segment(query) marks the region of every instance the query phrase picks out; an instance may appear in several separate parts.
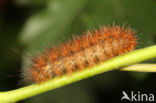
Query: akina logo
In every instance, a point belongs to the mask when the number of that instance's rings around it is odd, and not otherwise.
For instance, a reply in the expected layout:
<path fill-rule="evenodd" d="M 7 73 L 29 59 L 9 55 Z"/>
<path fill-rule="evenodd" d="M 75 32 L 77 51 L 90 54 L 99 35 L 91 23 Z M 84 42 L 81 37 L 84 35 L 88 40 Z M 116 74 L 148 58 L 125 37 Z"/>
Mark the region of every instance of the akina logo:
<path fill-rule="evenodd" d="M 141 102 L 154 102 L 155 100 L 154 94 L 150 93 L 151 94 L 142 93 L 139 91 L 136 92 L 132 91 L 131 90 L 130 94 L 128 94 L 124 91 L 122 91 L 122 96 L 121 101 L 134 101 L 138 102 L 136 101 Z"/>

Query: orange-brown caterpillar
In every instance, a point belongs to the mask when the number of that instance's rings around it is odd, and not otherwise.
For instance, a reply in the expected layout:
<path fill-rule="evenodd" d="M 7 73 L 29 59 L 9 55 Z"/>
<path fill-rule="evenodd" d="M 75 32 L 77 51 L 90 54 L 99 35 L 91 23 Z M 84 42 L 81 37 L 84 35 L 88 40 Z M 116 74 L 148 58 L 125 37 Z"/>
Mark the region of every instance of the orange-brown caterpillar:
<path fill-rule="evenodd" d="M 132 29 L 123 27 L 115 26 L 109 27 L 103 26 L 105 27 L 101 27 L 99 30 L 95 30 L 92 32 L 87 32 L 83 35 L 75 37 L 71 40 L 64 43 L 60 43 L 58 46 L 54 46 L 48 49 L 43 53 L 42 53 L 34 58 L 33 59 L 28 69 L 26 69 L 23 73 L 24 80 L 29 82 L 36 83 L 40 83 L 42 82 L 53 78 L 59 76 L 66 74 L 70 74 L 69 75 L 73 72 L 77 70 L 82 70 L 82 69 L 87 67 L 91 67 L 98 63 L 102 62 L 114 57 L 133 50 L 134 49 L 135 49 L 136 44 L 136 40 L 135 33 Z"/>

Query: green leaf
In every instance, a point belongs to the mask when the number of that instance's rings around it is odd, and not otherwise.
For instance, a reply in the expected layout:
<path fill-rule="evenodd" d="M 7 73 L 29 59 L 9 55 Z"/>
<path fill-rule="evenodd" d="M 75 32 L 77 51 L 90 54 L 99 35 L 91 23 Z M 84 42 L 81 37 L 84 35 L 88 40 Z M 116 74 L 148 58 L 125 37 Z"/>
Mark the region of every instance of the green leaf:
<path fill-rule="evenodd" d="M 46 44 L 51 43 L 51 44 L 57 42 L 63 36 L 64 36 L 67 31 L 71 25 L 74 20 L 80 12 L 84 7 L 86 3 L 87 0 L 81 0 L 72 2 L 72 0 L 67 0 L 69 1 L 63 0 L 54 0 L 50 2 L 49 2 L 48 6 L 42 10 L 31 16 L 26 22 L 21 32 L 19 39 L 22 43 L 28 46 L 27 48 L 28 48 L 32 49 L 29 51 L 37 51 L 42 48 L 41 47 L 44 42 L 45 46 Z"/>

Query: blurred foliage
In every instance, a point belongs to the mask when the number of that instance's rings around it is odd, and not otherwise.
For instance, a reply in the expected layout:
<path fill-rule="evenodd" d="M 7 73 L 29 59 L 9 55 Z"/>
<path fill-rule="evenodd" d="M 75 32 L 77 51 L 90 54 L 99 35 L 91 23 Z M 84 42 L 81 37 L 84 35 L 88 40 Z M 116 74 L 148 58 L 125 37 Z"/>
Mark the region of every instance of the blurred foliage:
<path fill-rule="evenodd" d="M 152 45 L 156 43 L 156 13 L 154 13 L 156 10 L 156 0 L 73 0 L 9 0 L 1 0 L 0 3 L 0 70 L 1 68 L 0 77 L 0 90 L 8 90 L 20 87 L 17 85 L 20 78 L 19 74 L 22 68 L 30 61 L 28 54 L 32 55 L 42 51 L 47 47 L 56 44 L 61 41 L 68 39 L 73 35 L 81 34 L 85 31 L 90 30 L 97 28 L 102 25 L 106 25 L 111 24 L 115 21 L 115 24 L 123 25 L 124 24 L 129 25 L 136 30 L 138 38 L 138 48 L 140 48 Z M 120 72 L 114 71 L 97 76 L 73 84 L 56 90 L 55 91 L 40 95 L 21 102 L 34 103 L 49 103 L 53 102 L 58 103 L 80 103 L 94 103 L 102 101 L 108 100 L 109 97 L 116 97 L 120 103 L 120 94 L 122 90 L 126 89 L 149 88 L 153 91 L 156 84 L 153 83 L 155 76 L 152 74 L 148 75 L 140 73 L 133 73 L 132 76 L 127 72 Z M 156 62 L 156 60 L 146 61 L 149 62 Z M 153 86 L 145 85 L 152 83 Z M 132 78 L 137 77 L 138 79 Z"/>

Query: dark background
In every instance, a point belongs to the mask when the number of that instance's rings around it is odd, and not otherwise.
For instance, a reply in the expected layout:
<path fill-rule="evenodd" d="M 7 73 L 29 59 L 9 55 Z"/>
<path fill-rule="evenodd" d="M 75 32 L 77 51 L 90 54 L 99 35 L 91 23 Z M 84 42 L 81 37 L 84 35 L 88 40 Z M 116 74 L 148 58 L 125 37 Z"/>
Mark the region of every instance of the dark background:
<path fill-rule="evenodd" d="M 129 25 L 136 30 L 138 39 L 138 44 L 137 49 L 145 47 L 156 44 L 156 0 L 0 0 L 0 91 L 6 91 L 22 87 L 19 82 L 21 78 L 20 77 L 20 73 L 25 66 L 30 62 L 30 56 L 42 51 L 45 47 L 56 44 L 61 41 L 63 41 L 75 35 L 81 34 L 88 30 L 93 30 L 93 29 L 103 25 L 110 25 L 114 23 L 120 25 L 124 24 Z M 122 71 L 112 71 L 105 73 L 86 79 L 43 94 L 38 95 L 34 97 L 24 100 L 18 103 L 92 103 L 115 102 L 120 102 L 122 95 L 123 90 L 128 93 L 132 91 L 144 93 L 152 93 L 156 95 L 156 74 L 154 73 L 120 72 Z M 151 63 L 155 63 L 156 61 L 155 59 L 144 62 Z"/>

